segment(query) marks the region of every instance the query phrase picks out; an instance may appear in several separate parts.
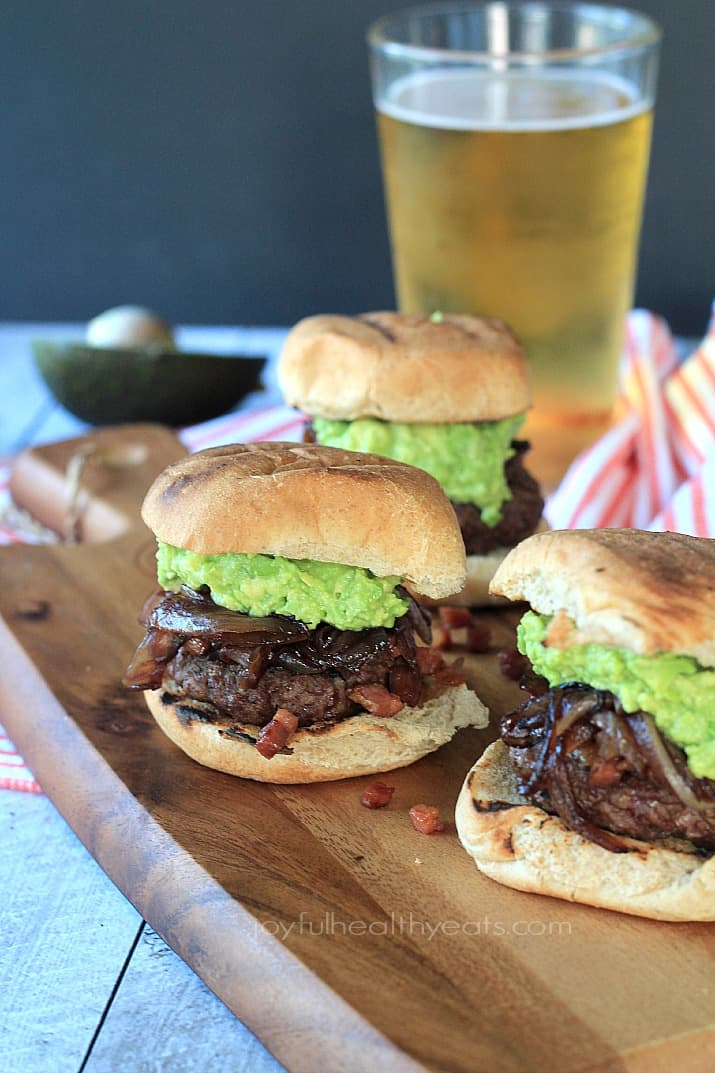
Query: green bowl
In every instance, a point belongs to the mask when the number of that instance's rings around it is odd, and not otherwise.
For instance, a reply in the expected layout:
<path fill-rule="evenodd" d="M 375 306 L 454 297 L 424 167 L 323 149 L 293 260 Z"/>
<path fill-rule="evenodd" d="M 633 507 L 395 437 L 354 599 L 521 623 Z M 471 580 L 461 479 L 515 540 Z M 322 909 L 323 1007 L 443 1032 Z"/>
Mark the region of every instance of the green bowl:
<path fill-rule="evenodd" d="M 45 383 L 58 402 L 77 417 L 92 424 L 113 424 L 138 421 L 155 421 L 177 426 L 197 423 L 225 413 L 250 392 L 259 388 L 265 357 L 223 356 L 154 348 L 106 348 L 77 343 L 67 343 L 38 340 L 32 344 L 36 366 Z"/>

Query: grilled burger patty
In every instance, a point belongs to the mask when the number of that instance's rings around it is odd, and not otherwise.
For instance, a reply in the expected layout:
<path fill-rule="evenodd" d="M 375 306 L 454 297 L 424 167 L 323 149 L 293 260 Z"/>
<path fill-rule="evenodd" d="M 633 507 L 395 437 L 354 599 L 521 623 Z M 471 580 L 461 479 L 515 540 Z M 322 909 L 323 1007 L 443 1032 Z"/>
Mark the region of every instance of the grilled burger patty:
<path fill-rule="evenodd" d="M 184 588 L 179 593 L 157 592 L 146 604 L 140 621 L 148 630 L 125 676 L 125 685 L 138 689 L 162 689 L 176 699 L 198 703 L 204 712 L 258 726 L 268 725 L 278 708 L 286 708 L 296 715 L 301 726 L 338 721 L 362 710 L 347 694 L 359 685 L 380 685 L 409 705 L 418 705 L 422 691 L 422 679 L 417 662 L 414 632 L 427 642 L 431 639 L 429 619 L 414 601 L 393 627 L 346 632 L 323 623 L 313 630 L 295 620 L 277 615 L 258 618 L 217 607 L 206 592 L 197 592 Z"/>
<path fill-rule="evenodd" d="M 527 441 L 512 441 L 512 447 L 516 452 L 505 464 L 505 475 L 512 497 L 501 505 L 502 517 L 496 526 L 488 526 L 482 521 L 480 509 L 472 504 L 453 503 L 468 555 L 478 555 L 485 554 L 497 548 L 512 546 L 534 532 L 542 514 L 544 503 L 538 483 L 524 468 L 523 459 L 530 446 Z"/>
<path fill-rule="evenodd" d="M 616 695 L 578 684 L 566 684 L 535 695 L 502 720 L 501 732 L 518 776 L 520 793 L 547 811 L 558 814 L 565 825 L 607 849 L 618 852 L 631 848 L 622 840 L 629 837 L 648 842 L 670 839 L 686 840 L 701 849 L 715 850 L 715 781 L 695 778 L 688 768 L 683 751 L 660 735 L 649 713 L 625 713 Z"/>

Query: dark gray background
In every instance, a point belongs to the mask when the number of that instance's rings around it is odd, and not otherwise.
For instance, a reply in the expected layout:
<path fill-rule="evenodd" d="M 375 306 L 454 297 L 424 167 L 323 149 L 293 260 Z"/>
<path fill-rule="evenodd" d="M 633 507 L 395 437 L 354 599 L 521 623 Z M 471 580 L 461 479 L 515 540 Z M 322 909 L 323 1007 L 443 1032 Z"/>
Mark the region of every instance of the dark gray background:
<path fill-rule="evenodd" d="M 312 0 L 254 3 L 220 0 L 4 0 L 0 14 L 0 149 L 2 156 L 0 319 L 86 319 L 108 306 L 131 301 L 149 305 L 174 322 L 282 324 L 316 311 L 354 312 L 394 304 L 364 37 L 365 26 L 379 13 L 402 5 L 396 0 Z M 705 326 L 715 285 L 713 269 L 713 43 L 715 0 L 640 0 L 637 6 L 656 17 L 665 31 L 650 180 L 642 242 L 637 302 L 663 313 L 679 333 L 698 334 Z"/>

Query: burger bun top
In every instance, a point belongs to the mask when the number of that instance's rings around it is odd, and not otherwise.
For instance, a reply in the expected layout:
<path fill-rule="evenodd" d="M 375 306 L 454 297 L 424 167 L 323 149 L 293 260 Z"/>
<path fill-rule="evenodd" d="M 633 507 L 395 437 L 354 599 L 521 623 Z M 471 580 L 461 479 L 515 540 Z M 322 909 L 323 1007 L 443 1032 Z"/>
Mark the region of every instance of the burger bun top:
<path fill-rule="evenodd" d="M 526 539 L 509 553 L 496 572 L 489 587 L 492 595 L 529 603 L 536 612 L 556 616 L 549 629 L 548 644 L 558 648 L 594 643 L 628 649 L 639 654 L 676 653 L 693 657 L 705 666 L 715 666 L 715 541 L 671 532 L 660 533 L 629 529 L 602 529 L 598 530 L 568 530 L 541 532 Z"/>
<path fill-rule="evenodd" d="M 496 319 L 444 313 L 441 319 L 393 312 L 372 312 L 357 316 L 323 315 L 304 318 L 289 332 L 281 354 L 278 371 L 279 383 L 287 402 L 309 414 L 340 420 L 371 418 L 410 423 L 439 423 L 493 421 L 521 414 L 532 404 L 527 363 L 520 343 L 508 327 Z"/>
<path fill-rule="evenodd" d="M 438 482 L 424 471 L 391 459 L 316 445 L 273 442 L 221 446 L 190 455 L 162 471 L 147 493 L 141 516 L 160 541 L 201 554 L 253 553 L 338 563 L 367 569 L 377 576 L 400 576 L 417 590 L 437 599 L 461 591 L 467 573 L 464 547 L 454 511 Z"/>

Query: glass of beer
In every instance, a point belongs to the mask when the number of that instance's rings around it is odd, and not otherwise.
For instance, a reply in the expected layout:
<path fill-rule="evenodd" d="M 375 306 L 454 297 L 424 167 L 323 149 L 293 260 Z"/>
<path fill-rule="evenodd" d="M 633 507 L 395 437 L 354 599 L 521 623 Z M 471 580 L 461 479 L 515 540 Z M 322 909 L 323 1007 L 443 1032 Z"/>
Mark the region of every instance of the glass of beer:
<path fill-rule="evenodd" d="M 524 431 L 534 447 L 529 467 L 548 487 L 554 487 L 574 456 L 607 428 L 613 416 L 626 314 L 632 302 L 650 142 L 660 36 L 659 28 L 644 15 L 615 7 L 563 2 L 441 3 L 386 15 L 369 27 L 368 36 L 397 299 L 400 310 L 413 313 L 456 312 L 500 317 L 519 334 L 530 363 L 535 400 Z"/>

